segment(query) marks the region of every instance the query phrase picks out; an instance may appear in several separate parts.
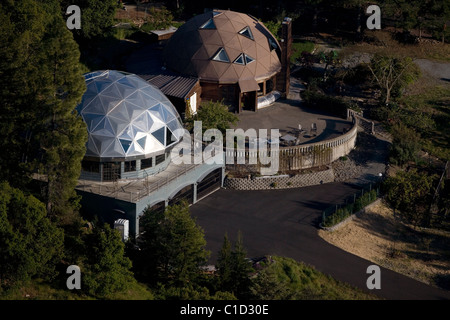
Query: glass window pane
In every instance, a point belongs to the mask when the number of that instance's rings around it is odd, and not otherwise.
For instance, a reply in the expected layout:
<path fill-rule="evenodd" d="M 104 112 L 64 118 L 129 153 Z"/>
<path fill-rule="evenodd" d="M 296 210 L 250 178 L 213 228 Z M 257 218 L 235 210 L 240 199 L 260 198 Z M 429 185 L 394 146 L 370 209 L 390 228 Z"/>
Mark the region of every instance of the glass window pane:
<path fill-rule="evenodd" d="M 200 29 L 216 29 L 216 27 L 214 23 L 213 19 L 211 19 L 209 20 L 200 27 Z"/>
<path fill-rule="evenodd" d="M 252 40 L 254 40 L 253 34 L 252 33 L 249 27 L 248 26 L 246 27 L 240 31 L 238 32 L 242 35 Z"/>
<path fill-rule="evenodd" d="M 247 55 L 245 55 L 246 64 L 248 64 L 254 61 L 255 59 Z"/>
<path fill-rule="evenodd" d="M 223 62 L 230 62 L 229 58 L 224 48 L 221 48 L 218 52 L 213 58 L 213 60 Z"/>
<path fill-rule="evenodd" d="M 235 59 L 234 63 L 236 64 L 245 65 L 243 54 L 241 54 Z"/>

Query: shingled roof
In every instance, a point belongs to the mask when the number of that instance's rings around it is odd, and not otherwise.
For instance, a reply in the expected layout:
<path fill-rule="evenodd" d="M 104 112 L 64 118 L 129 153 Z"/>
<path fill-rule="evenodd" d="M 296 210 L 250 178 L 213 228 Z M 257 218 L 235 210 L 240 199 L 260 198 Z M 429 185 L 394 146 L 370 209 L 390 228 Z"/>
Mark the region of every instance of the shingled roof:
<path fill-rule="evenodd" d="M 246 84 L 270 77 L 280 71 L 281 65 L 279 57 L 280 47 L 276 39 L 260 21 L 250 15 L 231 11 L 213 11 L 193 17 L 179 28 L 171 38 L 164 50 L 163 57 L 165 63 L 168 68 L 181 74 L 196 77 L 202 80 L 223 83 L 235 83 Z"/>

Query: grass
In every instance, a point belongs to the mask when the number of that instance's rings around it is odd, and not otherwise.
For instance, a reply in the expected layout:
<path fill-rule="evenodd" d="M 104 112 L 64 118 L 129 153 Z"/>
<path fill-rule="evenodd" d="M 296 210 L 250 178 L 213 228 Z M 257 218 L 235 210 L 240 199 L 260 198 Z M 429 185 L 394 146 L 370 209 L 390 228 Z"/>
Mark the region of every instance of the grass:
<path fill-rule="evenodd" d="M 446 43 L 412 45 L 399 43 L 397 40 L 393 39 L 392 33 L 388 31 L 379 30 L 375 31 L 366 31 L 366 37 L 373 39 L 373 43 L 362 43 L 346 46 L 341 52 L 341 57 L 354 52 L 361 52 L 373 54 L 378 53 L 383 54 L 391 54 L 401 56 L 408 56 L 414 59 L 427 59 L 444 62 L 450 62 L 450 44 Z"/>
<path fill-rule="evenodd" d="M 421 133 L 422 146 L 424 150 L 444 160 L 450 160 L 450 86 L 428 86 L 417 92 L 403 96 L 398 101 L 401 106 L 401 111 L 406 117 L 413 119 L 408 124 Z"/>
<path fill-rule="evenodd" d="M 0 300 L 96 300 L 96 298 L 85 294 L 83 294 L 76 290 L 71 290 L 63 288 L 58 288 L 47 283 L 39 279 L 35 279 L 28 282 L 17 288 L 11 289 L 6 293 L 0 294 Z M 122 292 L 118 292 L 105 298 L 107 300 L 153 300 L 154 298 L 153 293 L 143 284 L 133 281 L 129 283 L 129 288 Z"/>
<path fill-rule="evenodd" d="M 365 292 L 360 289 L 343 282 L 337 280 L 305 264 L 285 257 L 274 256 L 270 258 L 274 261 L 269 263 L 267 267 L 271 273 L 275 275 L 279 282 L 281 287 L 287 290 L 287 295 L 290 299 L 301 300 L 373 300 L 380 299 L 376 296 Z"/>
<path fill-rule="evenodd" d="M 294 40 L 292 44 L 291 61 L 291 63 L 295 64 L 298 58 L 300 58 L 303 51 L 304 52 L 305 51 L 310 53 L 314 50 L 315 44 L 312 42 L 308 41 Z"/>

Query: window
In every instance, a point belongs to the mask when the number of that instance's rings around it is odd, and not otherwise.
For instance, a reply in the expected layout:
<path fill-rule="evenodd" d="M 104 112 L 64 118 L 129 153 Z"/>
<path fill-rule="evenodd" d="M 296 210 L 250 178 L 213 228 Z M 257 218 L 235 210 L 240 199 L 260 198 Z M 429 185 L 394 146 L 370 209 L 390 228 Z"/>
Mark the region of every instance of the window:
<path fill-rule="evenodd" d="M 239 34 L 240 34 L 252 40 L 254 40 L 253 34 L 252 33 L 250 27 L 246 26 L 248 27 L 246 27 L 240 31 L 239 30 Z"/>
<path fill-rule="evenodd" d="M 127 140 L 123 139 L 119 139 L 121 144 L 123 148 L 125 153 L 126 153 L 131 145 L 132 141 Z"/>
<path fill-rule="evenodd" d="M 230 62 L 229 58 L 224 48 L 220 48 L 216 55 L 211 59 L 213 60 L 223 62 Z"/>
<path fill-rule="evenodd" d="M 244 57 L 243 54 L 240 54 L 234 61 L 233 63 L 243 65 L 245 65 Z"/>
<path fill-rule="evenodd" d="M 124 164 L 124 172 L 131 172 L 136 171 L 136 161 L 134 160 L 132 161 L 125 161 Z"/>
<path fill-rule="evenodd" d="M 245 60 L 246 64 L 248 64 L 254 61 L 255 59 L 245 54 L 244 57 L 245 55 Z"/>
<path fill-rule="evenodd" d="M 159 155 L 155 157 L 155 165 L 159 165 L 161 163 L 165 161 L 165 154 L 161 154 L 163 155 Z"/>
<path fill-rule="evenodd" d="M 165 145 L 165 127 L 161 127 L 161 128 L 151 133 L 162 145 Z"/>
<path fill-rule="evenodd" d="M 98 162 L 91 161 L 87 161 L 83 160 L 82 163 L 82 170 L 86 172 L 100 173 L 100 167 Z"/>
<path fill-rule="evenodd" d="M 176 138 L 172 133 L 168 127 L 166 127 L 166 146 L 170 145 L 175 142 L 176 142 Z"/>
<path fill-rule="evenodd" d="M 141 170 L 149 168 L 153 166 L 153 158 L 149 158 L 145 159 L 141 159 Z"/>
<path fill-rule="evenodd" d="M 216 27 L 214 23 L 213 19 L 209 19 L 208 21 L 201 26 L 200 25 L 200 29 L 216 29 Z"/>
<path fill-rule="evenodd" d="M 140 145 L 143 150 L 145 150 L 146 137 L 144 137 L 142 138 L 137 140 L 137 143 Z"/>
<path fill-rule="evenodd" d="M 277 49 L 278 47 L 276 43 L 273 39 L 269 37 L 268 39 L 270 47 L 271 47 L 271 50 Z"/>
<path fill-rule="evenodd" d="M 234 61 L 233 63 L 237 64 L 244 65 L 248 64 L 254 61 L 255 59 L 251 57 L 246 54 L 240 54 Z"/>

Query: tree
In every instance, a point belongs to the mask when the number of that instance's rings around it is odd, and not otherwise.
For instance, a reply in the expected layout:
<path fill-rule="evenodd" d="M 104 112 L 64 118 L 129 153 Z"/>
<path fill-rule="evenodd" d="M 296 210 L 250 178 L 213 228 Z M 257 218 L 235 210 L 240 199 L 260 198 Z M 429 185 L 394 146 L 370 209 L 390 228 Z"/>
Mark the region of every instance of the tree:
<path fill-rule="evenodd" d="M 0 289 L 10 287 L 23 281 L 29 280 L 34 277 L 39 277 L 45 280 L 50 280 L 56 276 L 55 267 L 62 257 L 63 253 L 63 231 L 52 224 L 47 215 L 44 204 L 33 196 L 24 194 L 21 190 L 12 187 L 6 182 L 0 182 Z"/>
<path fill-rule="evenodd" d="M 288 300 L 292 298 L 293 294 L 288 286 L 282 281 L 278 277 L 276 270 L 270 265 L 265 265 L 263 270 L 259 271 L 256 277 L 252 280 L 251 291 L 253 297 L 258 300 Z"/>
<path fill-rule="evenodd" d="M 74 31 L 77 37 L 87 40 L 103 35 L 114 23 L 114 19 L 119 2 L 116 0 L 79 0 L 75 2 L 70 0 L 61 0 L 61 10 L 64 16 L 68 6 L 75 4 L 79 6 L 81 11 L 81 29 Z"/>
<path fill-rule="evenodd" d="M 86 255 L 85 259 L 82 263 L 83 268 L 82 289 L 92 295 L 100 297 L 105 297 L 113 293 L 125 290 L 130 282 L 134 281 L 131 269 L 132 265 L 130 259 L 125 256 L 125 246 L 121 239 L 119 232 L 113 229 L 107 224 L 103 226 L 94 228 L 93 232 L 87 235 L 84 242 Z"/>
<path fill-rule="evenodd" d="M 420 225 L 424 226 L 428 226 L 430 222 L 430 213 L 429 209 L 432 198 L 433 185 L 436 178 L 435 175 L 430 176 L 425 173 L 420 173 L 415 170 L 409 171 L 399 171 L 396 175 L 385 180 L 384 186 L 386 195 L 385 198 L 387 202 L 394 210 L 394 214 L 398 213 L 400 217 L 409 223 L 413 224 L 415 228 Z"/>
<path fill-rule="evenodd" d="M 246 249 L 244 248 L 242 234 L 243 233 L 239 232 L 231 255 L 232 259 L 232 264 L 233 268 L 231 273 L 234 280 L 234 287 L 232 291 L 238 298 L 245 298 L 249 296 L 251 283 L 250 274 L 253 270 L 251 263 L 248 259 Z"/>
<path fill-rule="evenodd" d="M 368 65 L 367 65 L 373 77 L 373 81 L 378 85 L 382 92 L 383 104 L 388 105 L 393 97 L 401 96 L 401 91 L 404 87 L 417 79 L 420 74 L 420 70 L 414 63 L 411 58 L 405 57 L 399 57 L 376 54 Z"/>
<path fill-rule="evenodd" d="M 412 129 L 407 127 L 400 122 L 392 127 L 391 132 L 393 139 L 390 151 L 390 157 L 389 159 L 391 163 L 402 166 L 411 161 L 415 161 L 417 157 L 417 154 L 420 149 L 420 135 L 416 131 Z"/>
<path fill-rule="evenodd" d="M 137 253 L 136 266 L 137 272 L 147 281 L 154 284 L 158 282 L 175 286 L 182 286 L 188 283 L 194 283 L 201 272 L 199 268 L 205 264 L 210 253 L 205 250 L 206 242 L 204 238 L 204 232 L 202 228 L 196 224 L 195 220 L 191 217 L 187 202 L 183 201 L 182 203 L 170 206 L 163 212 L 153 212 L 147 208 L 140 222 L 142 223 L 144 231 L 140 238 L 141 239 L 140 246 L 141 250 Z"/>
<path fill-rule="evenodd" d="M 62 224 L 70 223 L 77 216 L 74 211 L 77 207 L 76 195 L 74 190 L 81 167 L 81 160 L 84 156 L 87 133 L 85 124 L 75 110 L 85 90 L 85 84 L 79 62 L 79 53 L 78 48 L 60 13 L 59 2 L 51 0 L 40 2 L 29 0 L 23 2 L 10 1 L 1 7 L 0 14 L 3 22 L 0 28 L 0 38 L 2 45 L 0 49 L 0 74 L 2 79 L 0 85 L 0 94 L 3 102 L 0 123 L 3 138 L 0 145 L 5 153 L 0 162 L 0 176 L 16 186 L 25 186 L 31 177 L 31 173 L 40 172 L 47 181 L 43 185 L 43 198 L 46 204 L 48 213 Z"/>
<path fill-rule="evenodd" d="M 232 267 L 233 269 L 232 260 L 232 256 L 231 243 L 228 239 L 228 235 L 225 234 L 222 246 L 219 252 L 216 266 L 218 273 L 218 280 L 220 289 L 224 291 L 232 291 L 234 280 L 232 276 Z"/>
<path fill-rule="evenodd" d="M 224 241 L 218 257 L 217 265 L 218 273 L 218 283 L 220 291 L 227 291 L 233 293 L 238 298 L 250 298 L 250 288 L 251 284 L 250 275 L 253 270 L 250 260 L 247 258 L 247 254 L 243 244 L 242 233 L 239 231 L 237 239 L 232 249 L 227 235 L 224 236 Z"/>
<path fill-rule="evenodd" d="M 188 130 L 192 130 L 194 125 L 194 121 L 202 121 L 202 129 L 204 133 L 208 129 L 216 129 L 220 130 L 223 134 L 233 125 L 237 123 L 239 118 L 234 114 L 228 111 L 228 107 L 220 102 L 206 101 L 199 109 L 196 114 L 187 118 L 185 122 Z"/>

